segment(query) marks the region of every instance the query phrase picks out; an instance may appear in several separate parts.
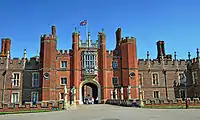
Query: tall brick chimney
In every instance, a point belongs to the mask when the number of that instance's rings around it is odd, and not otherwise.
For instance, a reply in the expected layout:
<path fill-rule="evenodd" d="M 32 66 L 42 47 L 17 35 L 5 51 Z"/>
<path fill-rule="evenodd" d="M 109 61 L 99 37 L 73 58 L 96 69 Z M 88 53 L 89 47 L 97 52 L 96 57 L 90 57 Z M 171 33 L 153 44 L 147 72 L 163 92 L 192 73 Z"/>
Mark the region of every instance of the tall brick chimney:
<path fill-rule="evenodd" d="M 11 40 L 8 38 L 4 38 L 2 39 L 1 48 L 1 56 L 6 56 L 7 52 L 10 51 Z"/>
<path fill-rule="evenodd" d="M 165 57 L 165 52 L 164 41 L 158 41 L 157 44 L 157 59 L 161 59 L 162 56 Z"/>
<path fill-rule="evenodd" d="M 56 36 L 56 27 L 54 26 L 50 27 L 52 28 L 52 35 L 55 36 Z"/>
<path fill-rule="evenodd" d="M 118 28 L 116 32 L 116 48 L 120 45 L 121 37 L 121 28 Z"/>

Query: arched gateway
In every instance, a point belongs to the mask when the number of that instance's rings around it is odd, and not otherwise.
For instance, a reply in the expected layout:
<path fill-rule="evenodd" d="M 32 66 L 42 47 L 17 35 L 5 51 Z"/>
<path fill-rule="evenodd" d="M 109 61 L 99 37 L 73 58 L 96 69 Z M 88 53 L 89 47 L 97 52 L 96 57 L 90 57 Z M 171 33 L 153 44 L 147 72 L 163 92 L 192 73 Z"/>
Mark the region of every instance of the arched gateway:
<path fill-rule="evenodd" d="M 92 89 L 93 95 L 97 95 L 98 99 L 98 103 L 101 103 L 101 87 L 98 81 L 94 80 L 85 80 L 81 82 L 79 88 L 79 104 L 83 104 L 83 100 L 84 100 L 83 96 L 84 88 L 83 90 L 84 85 L 87 85 L 91 87 Z"/>

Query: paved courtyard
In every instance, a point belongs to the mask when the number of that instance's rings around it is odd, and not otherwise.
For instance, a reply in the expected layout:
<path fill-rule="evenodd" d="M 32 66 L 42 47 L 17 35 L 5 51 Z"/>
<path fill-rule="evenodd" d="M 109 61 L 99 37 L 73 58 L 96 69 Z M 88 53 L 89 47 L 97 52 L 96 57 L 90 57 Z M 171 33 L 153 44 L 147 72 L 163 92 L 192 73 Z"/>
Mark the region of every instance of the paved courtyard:
<path fill-rule="evenodd" d="M 104 105 L 82 105 L 77 107 L 70 110 L 53 112 L 39 113 L 20 114 L 10 115 L 0 115 L 0 120 L 200 120 L 200 110 L 198 109 L 191 109 L 187 110 L 183 109 L 184 110 L 178 109 L 170 109 L 172 110 L 166 109 L 147 109 L 133 108 L 116 106 L 108 105 L 102 104 Z"/>

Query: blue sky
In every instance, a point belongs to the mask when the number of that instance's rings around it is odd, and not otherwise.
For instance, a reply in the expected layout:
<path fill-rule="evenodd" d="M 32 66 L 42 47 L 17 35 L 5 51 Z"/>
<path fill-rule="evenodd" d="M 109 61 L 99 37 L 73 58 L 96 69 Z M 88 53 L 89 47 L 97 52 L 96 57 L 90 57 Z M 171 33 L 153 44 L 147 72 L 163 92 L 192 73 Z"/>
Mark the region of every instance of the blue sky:
<path fill-rule="evenodd" d="M 115 48 L 115 32 L 118 27 L 122 27 L 123 37 L 130 36 L 136 37 L 137 41 L 137 50 L 138 58 L 146 58 L 146 51 L 150 51 L 151 58 L 155 58 L 157 56 L 156 45 L 156 41 L 160 40 L 164 40 L 165 42 L 166 53 L 172 54 L 176 50 L 178 58 L 187 58 L 187 51 L 191 52 L 192 57 L 196 57 L 196 48 L 200 48 L 200 14 L 199 16 L 200 8 L 200 0 L 1 0 L 0 5 L 0 38 L 7 37 L 12 38 L 12 43 L 11 47 L 12 57 L 22 57 L 24 48 L 26 48 L 28 53 L 28 57 L 36 55 L 37 50 L 40 48 L 40 35 L 47 33 L 50 34 L 51 30 L 51 25 L 56 25 L 58 41 L 57 48 L 60 49 L 72 49 L 72 38 L 71 36 L 75 26 L 78 27 L 81 20 L 88 20 L 89 24 L 89 30 L 91 33 L 91 40 L 97 40 L 97 34 L 103 27 L 107 36 L 107 49 L 110 50 Z M 85 27 L 80 28 L 81 34 L 81 38 L 85 41 Z"/>

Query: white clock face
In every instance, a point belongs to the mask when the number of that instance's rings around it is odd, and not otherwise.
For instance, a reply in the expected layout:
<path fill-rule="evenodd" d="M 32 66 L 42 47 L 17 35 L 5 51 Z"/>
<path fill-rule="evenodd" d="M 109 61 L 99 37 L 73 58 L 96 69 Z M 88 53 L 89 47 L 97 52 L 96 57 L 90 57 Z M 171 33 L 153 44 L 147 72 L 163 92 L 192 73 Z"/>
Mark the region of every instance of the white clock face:
<path fill-rule="evenodd" d="M 129 75 L 131 76 L 129 77 L 134 77 L 135 75 L 134 71 L 133 73 L 132 71 Z"/>
<path fill-rule="evenodd" d="M 43 76 L 46 80 L 47 79 L 49 78 L 49 73 L 44 73 Z"/>

